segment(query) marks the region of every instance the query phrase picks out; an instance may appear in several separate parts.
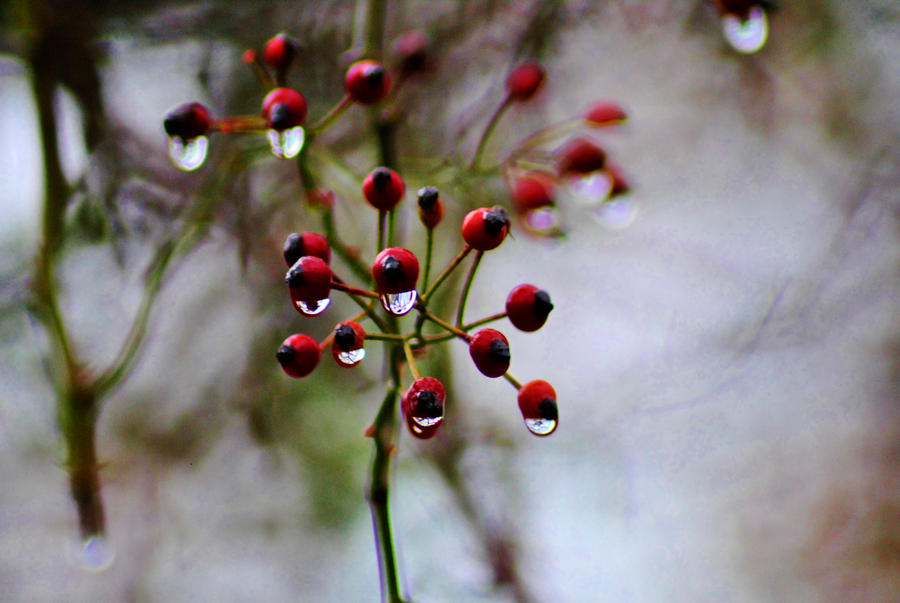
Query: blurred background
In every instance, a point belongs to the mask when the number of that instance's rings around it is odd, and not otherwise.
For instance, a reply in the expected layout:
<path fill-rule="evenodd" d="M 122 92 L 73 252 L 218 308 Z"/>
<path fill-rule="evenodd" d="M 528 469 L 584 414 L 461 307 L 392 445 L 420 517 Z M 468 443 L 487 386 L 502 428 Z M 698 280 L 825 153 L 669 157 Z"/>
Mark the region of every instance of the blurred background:
<path fill-rule="evenodd" d="M 900 599 L 900 111 L 900 1 L 783 1 L 770 14 L 769 40 L 757 54 L 741 55 L 727 44 L 715 5 L 698 0 L 387 2 L 384 47 L 411 29 L 430 39 L 428 60 L 386 109 L 408 193 L 400 226 L 413 250 L 424 248 L 411 193 L 425 184 L 438 184 L 449 215 L 438 230 L 437 267 L 462 245 L 455 226 L 470 207 L 510 203 L 503 177 L 464 170 L 511 67 L 524 58 L 539 58 L 549 74 L 540 96 L 506 113 L 484 155 L 491 166 L 534 130 L 582 113 L 596 99 L 614 99 L 629 112 L 626 125 L 589 134 L 622 166 L 633 190 L 611 215 L 564 191 L 558 201 L 564 238 L 539 238 L 520 230 L 483 261 L 466 316 L 497 313 L 513 285 L 530 281 L 551 292 L 555 308 L 543 330 L 529 334 L 498 323 L 511 342 L 513 375 L 551 380 L 559 395 L 560 427 L 550 438 L 535 438 L 523 427 L 510 384 L 481 376 L 457 341 L 426 365 L 449 376 L 448 416 L 437 438 L 421 442 L 401 433 L 392 473 L 393 525 L 403 586 L 415 601 L 884 601 Z M 318 229 L 319 220 L 303 200 L 294 163 L 273 158 L 263 136 L 213 136 L 207 164 L 192 174 L 178 171 L 168 160 L 161 119 L 176 104 L 197 99 L 218 115 L 256 114 L 264 92 L 240 57 L 282 30 L 299 39 L 301 52 L 290 81 L 306 95 L 314 119 L 342 98 L 344 73 L 366 11 L 352 2 L 12 2 L 3 8 L 0 65 L 0 548 L 0 601 L 378 601 L 377 563 L 365 490 L 372 445 L 363 435 L 383 396 L 380 352 L 374 345 L 364 365 L 347 372 L 326 361 L 306 380 L 288 380 L 273 356 L 285 336 L 302 331 L 321 339 L 357 308 L 341 299 L 318 321 L 297 315 L 284 292 L 280 245 L 289 232 Z M 58 298 L 74 346 L 88 369 L 109 366 L 119 352 L 163 246 L 174 244 L 133 370 L 103 401 L 96 436 L 113 564 L 99 572 L 79 568 L 77 515 L 70 495 L 57 413 L 52 340 L 30 307 L 47 185 L 35 90 L 49 85 L 68 202 L 57 261 Z M 379 162 L 370 112 L 355 106 L 317 142 L 311 162 L 322 184 L 336 191 L 335 217 L 341 237 L 371 254 L 375 219 L 358 192 L 362 177 Z"/>

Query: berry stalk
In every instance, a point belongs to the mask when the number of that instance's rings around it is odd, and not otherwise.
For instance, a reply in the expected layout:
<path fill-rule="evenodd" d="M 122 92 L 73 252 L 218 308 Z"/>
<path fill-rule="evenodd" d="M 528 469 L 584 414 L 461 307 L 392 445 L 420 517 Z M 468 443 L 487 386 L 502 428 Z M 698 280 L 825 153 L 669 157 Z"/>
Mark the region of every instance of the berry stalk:
<path fill-rule="evenodd" d="M 477 270 L 484 252 L 484 251 L 479 250 L 474 259 L 466 278 L 461 294 L 457 312 L 456 325 L 458 328 L 462 328 L 465 308 L 467 300 L 475 274 Z"/>

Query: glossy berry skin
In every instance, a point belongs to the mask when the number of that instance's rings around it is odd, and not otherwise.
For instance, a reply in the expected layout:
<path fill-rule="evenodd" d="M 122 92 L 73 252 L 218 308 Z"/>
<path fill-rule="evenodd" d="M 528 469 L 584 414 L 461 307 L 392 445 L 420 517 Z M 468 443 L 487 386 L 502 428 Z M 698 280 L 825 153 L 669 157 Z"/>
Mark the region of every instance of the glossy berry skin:
<path fill-rule="evenodd" d="M 606 163 L 606 152 L 592 141 L 586 138 L 577 138 L 568 142 L 558 151 L 559 159 L 559 170 L 561 174 L 586 174 L 603 169 Z"/>
<path fill-rule="evenodd" d="M 420 189 L 417 194 L 418 204 L 418 214 L 421 221 L 426 228 L 431 229 L 435 228 L 442 220 L 444 215 L 444 208 L 439 196 L 439 190 L 432 186 L 427 186 Z"/>
<path fill-rule="evenodd" d="M 428 38 L 424 33 L 418 30 L 412 30 L 401 35 L 392 45 L 391 49 L 393 54 L 399 62 L 399 67 L 402 77 L 409 76 L 424 70 L 426 68 L 428 57 Z"/>
<path fill-rule="evenodd" d="M 181 138 L 183 140 L 188 140 L 207 135 L 211 126 L 211 120 L 208 108 L 200 103 L 192 102 L 180 105 L 168 113 L 164 120 L 164 130 L 168 136 Z"/>
<path fill-rule="evenodd" d="M 283 256 L 287 265 L 292 267 L 302 256 L 314 256 L 323 260 L 326 264 L 330 262 L 331 253 L 330 248 L 325 238 L 317 233 L 306 232 L 304 233 L 293 233 L 288 236 L 285 241 L 283 251 Z"/>
<path fill-rule="evenodd" d="M 378 167 L 368 174 L 364 180 L 362 188 L 363 195 L 369 204 L 380 211 L 390 211 L 401 201 L 405 191 L 405 183 L 397 173 L 387 167 Z"/>
<path fill-rule="evenodd" d="M 381 294 L 396 294 L 414 290 L 419 273 L 419 264 L 415 255 L 407 249 L 396 247 L 391 247 L 383 250 L 377 255 L 373 263 L 372 272 L 375 282 L 377 291 Z"/>
<path fill-rule="evenodd" d="M 276 356 L 278 361 L 285 373 L 294 378 L 301 378 L 310 374 L 318 364 L 321 354 L 319 346 L 315 339 L 305 334 L 296 334 L 287 338 L 278 349 Z"/>
<path fill-rule="evenodd" d="M 331 290 L 331 269 L 325 261 L 318 257 L 310 255 L 306 255 L 299 258 L 291 267 L 285 276 L 285 280 L 289 287 L 292 300 L 296 303 L 301 302 L 311 303 L 328 298 Z"/>
<path fill-rule="evenodd" d="M 462 235 L 466 243 L 473 248 L 480 251 L 486 251 L 498 247 L 503 241 L 509 229 L 509 217 L 501 207 L 497 206 L 493 208 L 479 208 L 468 213 L 462 222 Z"/>
<path fill-rule="evenodd" d="M 335 360 L 340 366 L 349 368 L 359 363 L 359 361 L 348 363 L 338 357 L 341 353 L 350 352 L 363 348 L 365 340 L 365 332 L 362 326 L 358 323 L 354 321 L 346 321 L 337 325 L 334 331 L 332 347 L 332 355 Z"/>
<path fill-rule="evenodd" d="M 298 92 L 289 88 L 275 88 L 264 98 L 262 108 L 262 115 L 265 119 L 268 127 L 277 131 L 282 131 L 302 125 L 307 115 L 307 104 L 305 98 Z"/>
<path fill-rule="evenodd" d="M 422 377 L 415 380 L 401 402 L 401 407 L 411 434 L 420 439 L 428 439 L 435 435 L 443 417 L 446 394 L 443 384 L 437 379 L 430 377 Z"/>
<path fill-rule="evenodd" d="M 286 69 L 296 56 L 299 45 L 298 41 L 284 33 L 279 33 L 266 42 L 263 51 L 263 60 L 268 64 L 280 70 Z"/>
<path fill-rule="evenodd" d="M 536 420 L 540 419 L 549 421 L 558 422 L 557 394 L 551 384 L 543 380 L 534 380 L 525 384 L 518 392 L 518 404 L 524 420 Z M 553 430 L 537 435 L 550 435 Z"/>
<path fill-rule="evenodd" d="M 626 120 L 627 116 L 626 112 L 616 103 L 609 101 L 599 101 L 591 106 L 585 113 L 584 117 L 590 126 L 598 127 L 618 124 Z"/>
<path fill-rule="evenodd" d="M 356 102 L 366 105 L 371 105 L 382 101 L 390 90 L 391 81 L 388 73 L 381 63 L 371 60 L 363 60 L 353 63 L 345 74 L 345 89 L 349 97 Z"/>
<path fill-rule="evenodd" d="M 543 84 L 545 77 L 545 72 L 543 67 L 537 62 L 530 61 L 521 64 L 514 68 L 509 75 L 506 84 L 507 91 L 509 95 L 513 100 L 522 101 L 526 101 L 533 97 Z"/>
<path fill-rule="evenodd" d="M 543 172 L 530 172 L 519 177 L 513 182 L 511 191 L 513 204 L 517 212 L 522 213 L 548 206 L 553 206 L 555 202 L 555 181 Z"/>
<path fill-rule="evenodd" d="M 506 373 L 510 364 L 510 353 L 508 340 L 501 332 L 494 329 L 483 329 L 474 335 L 470 342 L 469 349 L 470 355 L 478 370 L 487 377 L 494 378 L 500 377 Z"/>
<path fill-rule="evenodd" d="M 541 328 L 545 323 L 549 314 L 554 308 L 548 293 L 530 284 L 521 284 L 514 288 L 507 297 L 506 304 L 506 312 L 511 323 L 521 331 L 533 332 Z"/>

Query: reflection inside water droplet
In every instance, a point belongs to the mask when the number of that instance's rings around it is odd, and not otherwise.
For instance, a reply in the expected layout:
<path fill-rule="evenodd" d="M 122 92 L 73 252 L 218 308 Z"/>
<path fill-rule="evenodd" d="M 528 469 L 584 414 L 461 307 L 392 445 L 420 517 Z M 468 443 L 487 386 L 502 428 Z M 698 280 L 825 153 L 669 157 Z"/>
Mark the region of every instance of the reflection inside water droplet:
<path fill-rule="evenodd" d="M 289 159 L 297 156 L 303 147 L 305 139 L 305 132 L 301 126 L 281 131 L 271 129 L 267 132 L 272 152 L 275 156 L 284 159 Z"/>
<path fill-rule="evenodd" d="M 549 234 L 557 230 L 559 223 L 559 213 L 555 207 L 546 206 L 528 212 L 525 216 L 525 221 L 528 229 L 538 234 Z"/>
<path fill-rule="evenodd" d="M 340 363 L 345 366 L 352 366 L 358 364 L 365 356 L 365 348 L 359 348 L 354 350 L 340 352 L 337 354 L 337 358 Z"/>
<path fill-rule="evenodd" d="M 200 167 L 204 162 L 207 156 L 208 150 L 208 138 L 204 136 L 186 140 L 180 137 L 174 136 L 169 138 L 169 146 L 168 150 L 169 156 L 173 163 L 180 169 L 186 171 L 193 171 Z"/>
<path fill-rule="evenodd" d="M 295 301 L 295 305 L 300 313 L 306 316 L 315 316 L 320 314 L 328 308 L 330 304 L 330 298 L 327 298 L 312 302 L 300 301 Z"/>
<path fill-rule="evenodd" d="M 725 38 L 734 49 L 741 53 L 748 54 L 756 52 L 762 48 L 767 40 L 768 30 L 767 13 L 759 6 L 754 6 L 750 10 L 746 19 L 733 14 L 727 14 L 722 17 L 722 25 Z"/>
<path fill-rule="evenodd" d="M 72 564 L 82 570 L 95 573 L 104 571 L 112 565 L 115 558 L 115 550 L 110 542 L 100 535 L 95 535 L 80 541 L 72 542 L 70 546 L 69 557 Z"/>
<path fill-rule="evenodd" d="M 609 195 L 612 189 L 613 183 L 613 178 L 607 171 L 595 171 L 580 177 L 571 179 L 569 182 L 570 187 L 576 200 L 586 205 L 595 205 L 604 201 Z"/>
<path fill-rule="evenodd" d="M 611 229 L 623 229 L 633 223 L 637 215 L 637 204 L 628 196 L 615 198 L 600 205 L 594 210 L 594 214 L 598 221 L 604 226 Z"/>
<path fill-rule="evenodd" d="M 380 299 L 385 310 L 392 314 L 399 316 L 405 315 L 414 307 L 417 297 L 417 292 L 414 290 L 393 294 L 382 294 Z"/>
<path fill-rule="evenodd" d="M 412 420 L 415 425 L 421 428 L 426 428 L 433 427 L 437 425 L 443 420 L 443 415 L 435 417 L 425 417 L 411 416 Z"/>
<path fill-rule="evenodd" d="M 535 435 L 542 436 L 550 435 L 557 428 L 557 421 L 550 419 L 540 419 L 525 419 L 524 421 L 528 430 Z"/>

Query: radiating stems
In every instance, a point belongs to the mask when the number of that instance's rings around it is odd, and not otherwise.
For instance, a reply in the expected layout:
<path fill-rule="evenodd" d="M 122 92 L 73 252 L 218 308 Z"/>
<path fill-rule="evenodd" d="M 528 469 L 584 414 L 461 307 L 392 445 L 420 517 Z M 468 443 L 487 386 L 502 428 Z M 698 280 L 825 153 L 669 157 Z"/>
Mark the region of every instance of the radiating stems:
<path fill-rule="evenodd" d="M 467 325 L 463 325 L 461 328 L 465 331 L 469 331 L 472 329 L 507 317 L 507 312 L 502 312 L 500 313 L 494 314 L 473 322 Z"/>
<path fill-rule="evenodd" d="M 456 323 L 457 327 L 462 327 L 463 323 L 464 313 L 467 300 L 475 274 L 477 270 L 484 252 L 479 250 L 476 255 L 471 266 L 462 289 L 457 312 Z"/>
<path fill-rule="evenodd" d="M 438 276 L 433 283 L 421 297 L 422 303 L 426 303 L 435 290 L 439 287 L 466 256 L 472 251 L 472 247 L 466 244 L 461 251 L 447 266 Z"/>
<path fill-rule="evenodd" d="M 370 333 L 366 332 L 366 340 L 382 341 L 402 343 L 405 339 L 405 336 L 399 334 L 385 333 Z"/>
<path fill-rule="evenodd" d="M 487 143 L 500 118 L 511 103 L 512 97 L 508 94 L 494 112 L 485 128 L 479 141 L 469 167 L 470 170 L 476 170 Z"/>
<path fill-rule="evenodd" d="M 515 378 L 511 374 L 507 372 L 502 376 L 518 390 L 522 389 L 522 384 Z"/>
<path fill-rule="evenodd" d="M 375 292 L 362 289 L 347 285 L 342 282 L 336 280 L 332 280 L 331 288 L 333 289 L 363 297 L 378 299 L 380 298 L 379 294 Z"/>
<path fill-rule="evenodd" d="M 468 342 L 472 339 L 467 333 L 443 320 L 428 311 L 423 307 L 419 305 L 419 310 L 424 318 L 433 322 L 458 337 Z"/>
<path fill-rule="evenodd" d="M 317 122 L 308 128 L 308 134 L 316 135 L 327 129 L 331 125 L 353 104 L 353 99 L 348 95 L 346 95 Z"/>
<path fill-rule="evenodd" d="M 419 379 L 421 376 L 418 370 L 410 344 L 410 342 L 405 337 L 402 341 L 404 354 L 411 373 L 414 379 Z"/>

